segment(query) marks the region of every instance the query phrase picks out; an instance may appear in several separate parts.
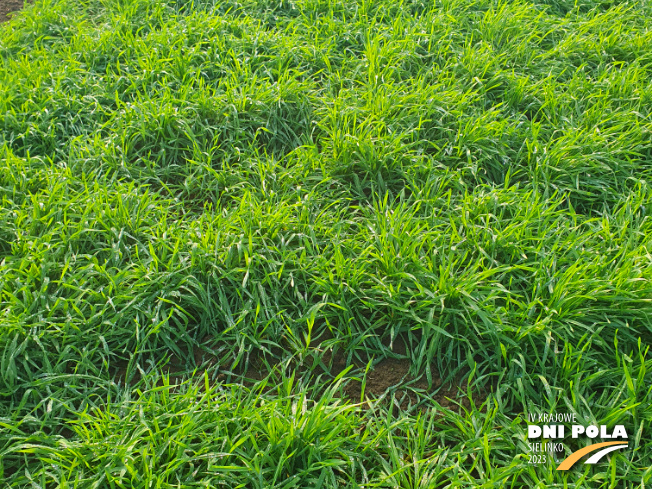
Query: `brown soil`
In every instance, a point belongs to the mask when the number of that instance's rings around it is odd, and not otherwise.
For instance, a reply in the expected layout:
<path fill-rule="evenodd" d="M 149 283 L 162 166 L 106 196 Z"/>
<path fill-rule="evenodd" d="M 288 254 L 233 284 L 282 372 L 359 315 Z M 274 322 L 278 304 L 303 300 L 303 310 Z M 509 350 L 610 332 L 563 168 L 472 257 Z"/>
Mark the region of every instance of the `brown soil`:
<path fill-rule="evenodd" d="M 469 405 L 468 397 L 460 395 L 461 377 L 456 378 L 450 385 L 443 386 L 443 381 L 434 368 L 430 369 L 431 384 L 429 384 L 425 372 L 418 376 L 409 375 L 411 361 L 407 356 L 407 346 L 401 338 L 396 338 L 390 348 L 400 358 L 385 358 L 374 364 L 366 374 L 363 399 L 362 380 L 349 380 L 344 389 L 343 395 L 352 402 L 361 403 L 364 409 L 371 407 L 367 401 L 385 396 L 385 400 L 392 402 L 397 408 L 406 409 L 411 405 L 417 404 L 421 395 L 427 394 L 440 405 L 451 410 L 459 410 L 458 403 L 467 409 Z M 366 363 L 354 360 L 349 362 L 343 352 L 339 351 L 334 354 L 330 348 L 319 348 L 333 338 L 327 333 L 311 343 L 314 352 L 320 356 L 323 372 L 335 377 L 352 364 L 354 368 L 346 375 L 359 378 L 364 376 Z M 262 356 L 253 356 L 244 375 L 245 378 L 257 381 L 266 377 L 269 373 L 269 367 Z M 477 393 L 479 401 L 486 399 L 486 393 Z M 299 366 L 296 371 L 301 372 L 306 368 Z M 389 348 L 389 342 L 383 342 Z"/>
<path fill-rule="evenodd" d="M 442 379 L 434 369 L 430 367 L 431 384 L 429 384 L 425 371 L 418 376 L 409 375 L 411 361 L 407 358 L 385 358 L 373 366 L 366 374 L 363 399 L 362 382 L 353 380 L 349 382 L 345 389 L 346 396 L 353 402 L 364 402 L 363 407 L 370 407 L 366 401 L 384 396 L 397 407 L 405 409 L 419 401 L 418 391 L 424 394 L 429 394 L 431 398 L 444 407 L 451 409 L 456 409 L 454 400 L 460 397 L 455 384 L 459 385 L 461 379 L 457 379 L 452 385 L 444 387 Z M 397 355 L 406 355 L 406 345 L 400 338 L 394 341 L 393 350 Z M 465 397 L 458 401 L 468 408 L 468 399 Z"/>
<path fill-rule="evenodd" d="M 9 18 L 8 14 L 15 11 L 19 10 L 23 8 L 23 0 L 0 0 L 0 22 L 6 22 Z"/>
<path fill-rule="evenodd" d="M 361 380 L 350 379 L 343 389 L 343 396 L 355 403 L 362 403 L 361 407 L 365 409 L 370 407 L 368 401 L 384 397 L 384 402 L 391 402 L 396 409 L 404 410 L 416 404 L 427 396 L 443 407 L 458 411 L 460 407 L 469 408 L 468 398 L 461 394 L 461 377 L 454 379 L 451 384 L 443 385 L 443 381 L 434 368 L 430 370 L 431 383 L 429 385 L 425 371 L 416 377 L 409 374 L 411 362 L 407 355 L 407 345 L 398 337 L 390 348 L 399 358 L 386 358 L 374 364 L 366 374 L 363 397 Z M 328 334 L 311 343 L 311 347 L 323 366 L 317 370 L 334 377 L 338 375 L 352 363 L 354 368 L 346 375 L 360 379 L 365 375 L 366 364 L 358 361 L 347 362 L 346 356 L 340 350 L 334 354 L 330 348 L 319 348 L 332 337 Z M 216 378 L 216 382 L 233 381 L 250 386 L 266 377 L 274 367 L 273 359 L 266 361 L 265 356 L 260 353 L 253 353 L 246 363 L 246 370 L 241 366 L 231 373 L 223 371 Z M 196 347 L 192 353 L 184 351 L 184 355 L 193 355 L 196 364 L 211 367 L 218 367 L 223 362 L 208 350 Z M 179 382 L 186 378 L 188 372 L 184 370 L 183 361 L 173 354 L 166 368 L 172 384 Z M 126 375 L 126 364 L 118 367 L 114 372 L 116 381 L 124 383 Z M 305 365 L 294 365 L 298 376 L 309 370 Z M 475 397 L 481 402 L 486 398 L 486 393 L 478 392 Z M 136 374 L 131 380 L 132 385 L 138 381 L 140 376 Z M 209 338 L 204 338 L 204 344 L 208 343 Z M 199 371 L 196 375 L 203 375 L 203 371 Z M 269 386 L 269 391 L 273 390 L 273 386 Z"/>

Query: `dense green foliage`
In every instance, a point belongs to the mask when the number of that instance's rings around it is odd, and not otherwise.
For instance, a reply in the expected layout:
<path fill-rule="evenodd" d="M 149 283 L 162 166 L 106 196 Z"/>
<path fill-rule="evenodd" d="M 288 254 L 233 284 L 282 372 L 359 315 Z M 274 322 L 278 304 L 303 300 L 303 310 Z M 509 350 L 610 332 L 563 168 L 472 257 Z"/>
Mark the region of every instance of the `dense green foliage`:
<path fill-rule="evenodd" d="M 38 0 L 0 30 L 0 477 L 11 487 L 539 487 L 648 487 L 652 482 L 652 358 L 648 351 L 652 333 L 652 118 L 652 4 L 646 1 L 356 0 L 227 0 L 220 2 L 169 0 Z M 627 426 L 630 447 L 601 464 L 558 474 L 554 463 L 527 465 L 526 415 L 575 411 L 580 419 Z M 413 376 L 426 371 L 432 389 L 414 391 L 420 406 L 396 409 L 381 401 L 368 411 L 342 397 L 342 387 L 393 351 L 399 338 L 405 342 Z M 460 388 L 468 406 L 459 410 L 443 408 L 427 366 Z M 241 383 L 256 360 L 273 371 L 260 382 Z M 165 376 L 171 362 L 187 373 L 185 381 Z M 353 368 L 340 374 L 331 361 L 338 354 Z"/>

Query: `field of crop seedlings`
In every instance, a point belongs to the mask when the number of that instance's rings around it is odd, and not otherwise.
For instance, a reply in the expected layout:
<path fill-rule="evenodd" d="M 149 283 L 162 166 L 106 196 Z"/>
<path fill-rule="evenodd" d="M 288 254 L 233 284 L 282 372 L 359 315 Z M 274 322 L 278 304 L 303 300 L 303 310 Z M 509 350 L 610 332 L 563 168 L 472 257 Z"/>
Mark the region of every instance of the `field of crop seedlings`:
<path fill-rule="evenodd" d="M 0 28 L 0 486 L 15 488 L 549 488 L 646 488 L 652 486 L 652 59 L 652 3 L 644 0 L 36 0 Z M 621 426 L 628 444 L 593 464 L 585 457 L 565 472 L 556 467 L 579 448 L 604 441 Z M 529 438 L 531 425 L 544 426 L 546 416 L 565 416 L 566 437 Z M 571 425 L 603 427 L 608 435 L 571 437 Z"/>

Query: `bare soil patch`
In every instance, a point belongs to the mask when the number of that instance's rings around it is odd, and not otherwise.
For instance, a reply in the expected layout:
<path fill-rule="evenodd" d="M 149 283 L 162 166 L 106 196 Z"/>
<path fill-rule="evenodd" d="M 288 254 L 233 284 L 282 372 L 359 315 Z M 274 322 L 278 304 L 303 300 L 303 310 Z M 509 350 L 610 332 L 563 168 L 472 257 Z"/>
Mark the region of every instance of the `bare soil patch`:
<path fill-rule="evenodd" d="M 433 400 L 442 406 L 449 409 L 456 409 L 455 400 L 468 408 L 468 398 L 460 396 L 458 385 L 461 385 L 461 379 L 457 379 L 450 385 L 443 386 L 443 380 L 434 368 L 429 367 L 431 383 L 428 382 L 428 377 L 424 371 L 419 376 L 410 375 L 411 362 L 410 358 L 385 358 L 374 365 L 368 372 L 365 379 L 364 392 L 362 382 L 353 380 L 348 383 L 345 389 L 345 394 L 352 402 L 359 402 L 387 395 L 387 399 L 402 409 L 406 409 L 411 405 L 415 405 L 419 400 L 418 391 L 424 394 L 429 394 Z M 397 338 L 394 342 L 393 351 L 398 355 L 406 355 L 407 347 L 401 339 Z M 362 407 L 367 407 L 366 402 Z"/>
<path fill-rule="evenodd" d="M 0 22 L 6 22 L 9 18 L 9 14 L 13 12 L 17 11 L 23 8 L 23 0 L 0 0 Z"/>
<path fill-rule="evenodd" d="M 443 380 L 435 368 L 429 367 L 431 383 L 425 370 L 416 376 L 409 374 L 413 363 L 409 358 L 407 345 L 401 337 L 394 339 L 391 350 L 398 356 L 385 358 L 376 362 L 365 375 L 366 363 L 358 360 L 347 360 L 346 354 L 342 350 L 334 352 L 329 348 L 321 349 L 322 345 L 332 339 L 332 335 L 327 333 L 322 335 L 310 345 L 316 352 L 320 352 L 323 373 L 335 377 L 352 365 L 355 369 L 348 374 L 358 378 L 364 377 L 364 394 L 363 390 L 363 382 L 354 378 L 348 381 L 343 390 L 344 397 L 355 403 L 363 402 L 362 407 L 366 409 L 370 406 L 367 401 L 385 396 L 385 400 L 392 402 L 396 407 L 405 410 L 411 405 L 416 405 L 423 395 L 428 395 L 441 406 L 453 410 L 458 410 L 460 403 L 464 408 L 469 408 L 469 399 L 461 393 L 462 377 L 458 376 L 445 386 Z M 262 355 L 254 355 L 244 373 L 245 378 L 255 381 L 263 379 L 270 373 L 269 364 Z M 487 397 L 485 392 L 478 393 L 478 399 L 482 400 Z M 305 371 L 305 366 L 299 366 L 298 371 Z"/>
<path fill-rule="evenodd" d="M 320 349 L 323 343 L 333 338 L 330 334 L 325 334 L 310 345 L 321 359 L 320 366 L 311 372 L 320 377 L 320 373 L 335 377 L 352 365 L 354 369 L 348 374 L 354 376 L 346 382 L 342 392 L 343 397 L 355 403 L 361 403 L 363 410 L 370 407 L 369 401 L 384 397 L 384 401 L 393 404 L 396 409 L 404 410 L 419 403 L 425 395 L 445 408 L 457 411 L 461 406 L 467 409 L 470 405 L 469 400 L 462 392 L 462 376 L 458 376 L 449 383 L 445 383 L 435 368 L 429 367 L 430 383 L 425 370 L 416 376 L 410 374 L 411 363 L 406 343 L 400 338 L 395 339 L 391 348 L 397 357 L 388 357 L 376 362 L 365 374 L 366 363 L 356 360 L 348 360 L 342 351 L 333 352 L 330 348 Z M 213 378 L 211 382 L 233 381 L 231 376 L 235 376 L 235 382 L 250 386 L 265 378 L 277 367 L 274 358 L 269 358 L 260 351 L 256 351 L 233 371 L 228 367 Z M 213 355 L 208 349 L 197 346 L 190 352 L 184 351 L 184 356 L 193 356 L 196 365 L 204 365 L 197 374 L 202 374 L 204 368 L 219 367 L 222 361 L 216 351 Z M 172 354 L 168 363 L 164 370 L 170 377 L 172 383 L 181 382 L 188 374 L 184 359 Z M 116 381 L 125 383 L 127 370 L 125 364 L 117 367 L 114 372 Z M 306 374 L 313 380 L 306 363 L 293 365 L 299 375 Z M 487 392 L 477 392 L 477 398 L 481 403 L 487 396 Z M 129 381 L 132 385 L 140 379 L 140 375 L 136 373 Z M 207 337 L 202 340 L 205 345 L 211 339 Z M 269 391 L 273 390 L 273 386 L 269 386 Z M 364 393 L 362 379 L 364 376 Z"/>

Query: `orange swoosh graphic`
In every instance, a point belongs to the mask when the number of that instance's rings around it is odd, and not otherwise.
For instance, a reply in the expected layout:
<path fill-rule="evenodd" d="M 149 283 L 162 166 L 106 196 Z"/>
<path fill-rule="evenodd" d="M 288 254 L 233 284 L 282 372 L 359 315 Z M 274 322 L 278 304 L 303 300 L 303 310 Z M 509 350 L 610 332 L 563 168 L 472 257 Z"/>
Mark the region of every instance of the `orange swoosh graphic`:
<path fill-rule="evenodd" d="M 568 470 L 581 458 L 585 455 L 601 448 L 614 445 L 620 445 L 624 444 L 624 441 L 617 441 L 613 442 L 606 442 L 594 444 L 588 446 L 576 451 L 570 455 L 558 466 L 556 470 Z"/>

